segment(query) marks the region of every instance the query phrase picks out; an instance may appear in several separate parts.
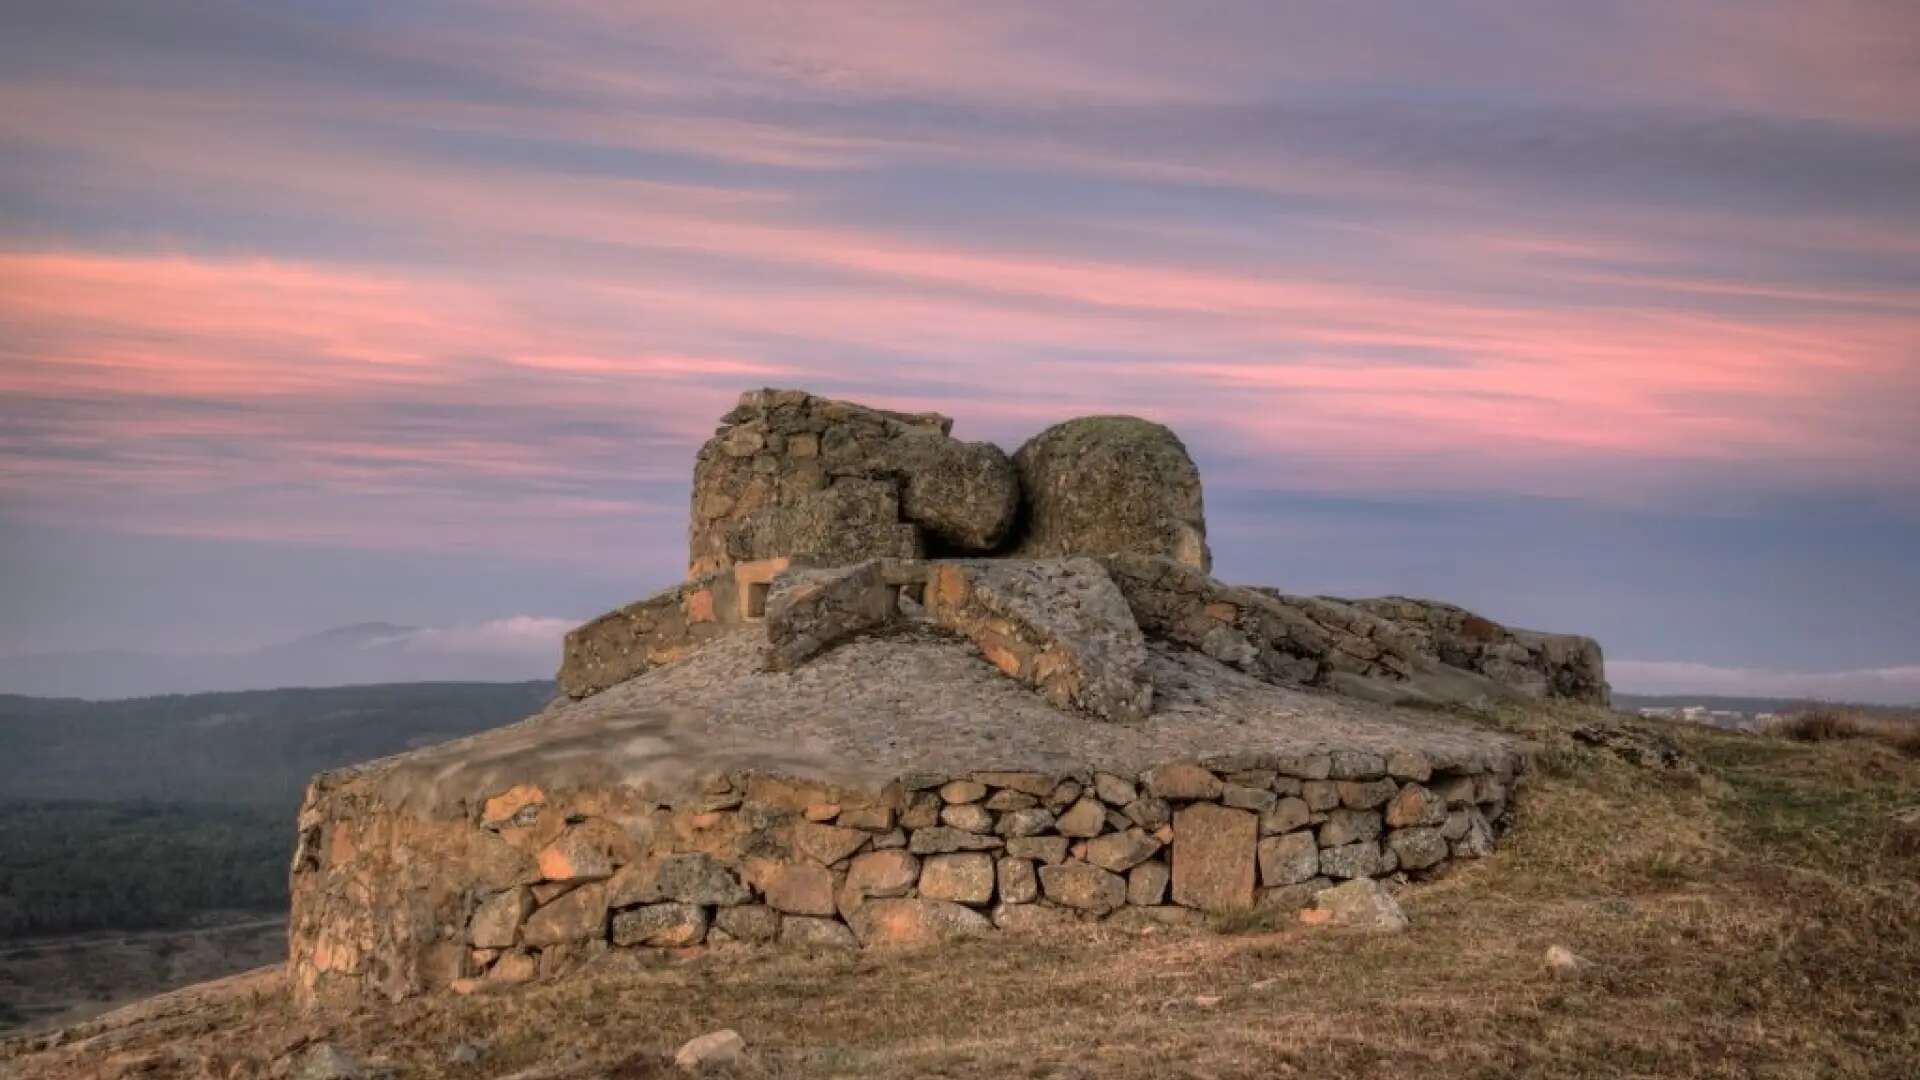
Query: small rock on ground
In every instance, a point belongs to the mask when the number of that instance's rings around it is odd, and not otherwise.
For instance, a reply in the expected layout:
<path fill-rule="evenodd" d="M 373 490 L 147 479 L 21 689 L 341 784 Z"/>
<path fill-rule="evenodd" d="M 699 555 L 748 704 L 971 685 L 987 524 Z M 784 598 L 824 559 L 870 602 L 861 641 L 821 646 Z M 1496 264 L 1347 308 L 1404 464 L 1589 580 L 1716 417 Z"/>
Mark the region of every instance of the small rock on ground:
<path fill-rule="evenodd" d="M 675 1066 L 685 1070 L 696 1071 L 711 1067 L 737 1064 L 745 1052 L 745 1040 L 733 1029 L 722 1029 L 696 1037 L 688 1041 L 679 1048 L 674 1057 Z"/>

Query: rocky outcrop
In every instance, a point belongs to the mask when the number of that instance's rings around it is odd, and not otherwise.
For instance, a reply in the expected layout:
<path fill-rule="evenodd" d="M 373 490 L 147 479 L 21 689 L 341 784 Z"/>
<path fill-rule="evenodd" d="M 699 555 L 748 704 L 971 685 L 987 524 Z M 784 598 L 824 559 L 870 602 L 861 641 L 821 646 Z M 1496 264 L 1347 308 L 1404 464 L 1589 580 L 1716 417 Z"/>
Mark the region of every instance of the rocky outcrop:
<path fill-rule="evenodd" d="M 1407 679 L 1420 667 L 1422 657 L 1412 641 L 1391 624 L 1356 608 L 1316 598 L 1287 596 L 1271 590 L 1231 586 L 1170 558 L 1119 554 L 1102 560 L 1127 600 L 1136 621 L 1148 634 L 1173 640 L 1251 674 L 1274 681 L 1306 685 L 1326 685 L 1334 674 L 1343 672 L 1386 679 Z"/>
<path fill-rule="evenodd" d="M 915 557 L 927 552 L 990 552 L 1009 537 L 1019 506 L 1018 480 L 1008 456 L 992 444 L 962 442 L 949 437 L 952 421 L 937 414 L 904 414 L 817 397 L 799 390 L 748 391 L 700 450 L 695 464 L 689 551 L 689 576 L 698 577 L 741 562 L 780 557 L 828 565 L 882 557 Z"/>
<path fill-rule="evenodd" d="M 1128 553 L 1163 556 L 1205 573 L 1212 565 L 1207 544 L 1200 474 L 1182 442 L 1169 428 L 1131 416 L 1099 416 L 1074 419 L 1045 430 L 1022 446 L 1014 456 L 1027 516 L 1016 554 L 1027 557 Z"/>
<path fill-rule="evenodd" d="M 1481 674 L 1528 697 L 1553 697 L 1605 705 L 1611 701 L 1601 648 L 1593 639 L 1579 635 L 1553 634 L 1508 628 L 1452 604 L 1397 596 L 1344 602 L 1393 624 L 1421 651 L 1450 666 Z"/>

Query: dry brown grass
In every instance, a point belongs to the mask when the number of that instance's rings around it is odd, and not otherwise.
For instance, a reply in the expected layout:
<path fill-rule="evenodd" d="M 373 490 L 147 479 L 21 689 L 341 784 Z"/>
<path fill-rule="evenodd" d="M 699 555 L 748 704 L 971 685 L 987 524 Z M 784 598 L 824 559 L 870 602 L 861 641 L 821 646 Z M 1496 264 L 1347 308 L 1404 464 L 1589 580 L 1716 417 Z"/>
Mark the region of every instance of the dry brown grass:
<path fill-rule="evenodd" d="M 1647 770 L 1566 736 L 1596 711 L 1553 706 L 1484 718 L 1539 741 L 1541 767 L 1516 802 L 1517 823 L 1496 857 L 1410 889 L 1403 898 L 1415 928 L 1404 936 L 1364 937 L 1292 926 L 1257 932 L 1087 930 L 1009 947 L 1003 939 L 898 955 L 711 954 L 471 999 L 412 1001 L 325 1020 L 291 1014 L 280 990 L 253 991 L 138 1023 L 82 1027 L 95 1041 L 0 1060 L 0 1074 L 54 1077 L 140 1067 L 149 1075 L 264 1075 L 297 1039 L 327 1037 L 364 1059 L 388 1061 L 402 1076 L 635 1077 L 671 1075 L 667 1057 L 683 1039 L 723 1026 L 742 1032 L 754 1058 L 739 1076 L 976 1077 L 1549 1077 L 1910 1077 L 1920 1044 L 1920 852 L 1901 848 L 1899 812 L 1915 805 L 1920 764 L 1868 739 L 1805 743 L 1677 725 L 1660 727 L 1700 766 L 1698 773 Z M 1543 968 L 1542 952 L 1559 942 L 1593 962 L 1585 978 L 1555 981 Z M 450 1048 L 467 1040 L 485 1049 L 477 1068 L 456 1065 Z"/>
<path fill-rule="evenodd" d="M 1823 706 L 1784 717 L 1769 728 L 1769 734 L 1801 742 L 1821 742 L 1845 739 L 1875 739 L 1910 757 L 1920 758 L 1920 715 L 1883 710 L 1867 711 L 1836 706 Z"/>

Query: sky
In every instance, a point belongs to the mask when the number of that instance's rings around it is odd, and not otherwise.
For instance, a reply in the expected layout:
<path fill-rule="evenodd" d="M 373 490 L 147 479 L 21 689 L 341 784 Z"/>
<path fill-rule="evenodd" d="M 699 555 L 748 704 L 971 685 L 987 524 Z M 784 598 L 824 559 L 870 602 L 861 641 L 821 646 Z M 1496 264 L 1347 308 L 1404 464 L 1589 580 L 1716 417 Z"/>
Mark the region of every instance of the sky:
<path fill-rule="evenodd" d="M 361 620 L 524 640 L 531 667 L 552 666 L 553 631 L 679 578 L 692 453 L 742 389 L 771 384 L 957 417 L 956 434 L 1014 446 L 1074 414 L 1126 411 L 1173 425 L 1201 463 L 1218 573 L 1303 593 L 1432 595 L 1518 625 L 1591 633 L 1605 646 L 1616 688 L 1920 699 L 1920 10 L 1909 2 L 1263 3 L 526 3 L 0 0 L 0 652 L 241 650 Z"/>

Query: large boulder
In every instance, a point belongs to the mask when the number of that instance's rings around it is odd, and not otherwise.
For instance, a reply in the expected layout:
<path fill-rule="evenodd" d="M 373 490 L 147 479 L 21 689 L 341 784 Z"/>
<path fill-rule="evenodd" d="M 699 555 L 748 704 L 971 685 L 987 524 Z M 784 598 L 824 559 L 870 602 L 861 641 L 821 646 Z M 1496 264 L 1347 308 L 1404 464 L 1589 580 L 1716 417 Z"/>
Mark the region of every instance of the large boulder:
<path fill-rule="evenodd" d="M 1017 553 L 1026 557 L 1131 553 L 1165 556 L 1202 571 L 1210 570 L 1211 556 L 1206 542 L 1202 490 L 1198 470 L 1180 439 L 1167 427 L 1127 415 L 1076 418 L 1045 430 L 1022 446 L 1013 458 L 1027 510 L 1026 528 Z"/>
<path fill-rule="evenodd" d="M 690 576 L 700 576 L 739 562 L 782 557 L 831 566 L 881 557 L 912 557 L 927 552 L 985 553 L 1007 541 L 1018 515 L 1019 483 L 1010 459 L 991 443 L 966 443 L 949 437 L 952 421 L 942 415 L 898 413 L 814 396 L 803 391 L 766 389 L 747 392 L 699 452 L 694 472 L 689 547 Z"/>
<path fill-rule="evenodd" d="M 1152 686 L 1146 675 L 1146 643 L 1122 593 L 1096 561 L 1082 558 L 1039 560 L 972 560 L 936 563 L 924 591 L 926 611 L 932 620 L 971 639 L 989 661 L 1011 677 L 1031 685 L 1054 705 L 1076 707 L 1111 721 L 1143 722 L 1152 710 Z"/>

